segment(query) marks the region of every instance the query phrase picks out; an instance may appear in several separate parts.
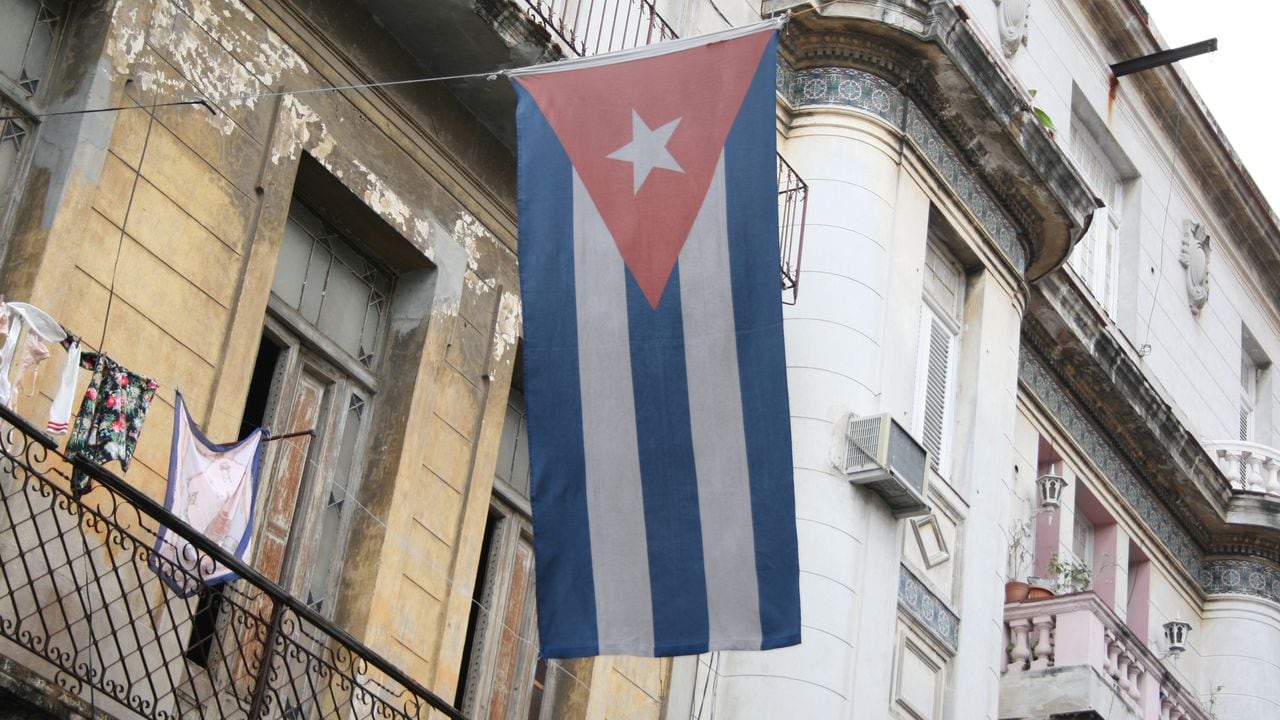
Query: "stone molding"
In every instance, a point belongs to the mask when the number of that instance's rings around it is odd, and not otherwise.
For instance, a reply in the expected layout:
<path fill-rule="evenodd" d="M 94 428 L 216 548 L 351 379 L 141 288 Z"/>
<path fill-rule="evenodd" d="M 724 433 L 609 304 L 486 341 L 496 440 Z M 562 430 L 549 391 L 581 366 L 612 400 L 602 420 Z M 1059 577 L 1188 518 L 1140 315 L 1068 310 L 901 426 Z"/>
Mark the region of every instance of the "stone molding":
<path fill-rule="evenodd" d="M 1047 410 L 1106 477 L 1121 496 L 1165 546 L 1188 574 L 1198 578 L 1201 572 L 1202 552 L 1190 535 L 1163 505 L 1151 490 L 1139 481 L 1127 462 L 1096 429 L 1077 404 L 1053 377 L 1041 358 L 1024 343 L 1019 364 L 1019 380 Z"/>
<path fill-rule="evenodd" d="M 1030 8 L 1030 0 L 993 0 L 997 6 L 997 14 L 1001 44 L 1005 57 L 1012 58 L 1020 48 L 1028 45 L 1028 32 Z"/>
<path fill-rule="evenodd" d="M 1261 598 L 1280 603 L 1280 570 L 1270 565 L 1257 561 L 1233 558 L 1229 559 L 1221 558 L 1206 561 L 1202 567 L 1199 581 L 1206 593 L 1213 594 L 1243 594 Z"/>
<path fill-rule="evenodd" d="M 821 106 L 837 106 L 871 114 L 903 133 L 911 140 L 955 195 L 974 216 L 1020 274 L 1027 269 L 1027 255 L 1016 228 L 962 157 L 932 124 L 914 102 L 890 82 L 869 72 L 846 67 L 826 67 L 795 70 L 783 62 L 778 66 L 777 91 L 793 109 Z"/>
<path fill-rule="evenodd" d="M 952 654 L 957 653 L 958 647 L 960 618 L 953 612 L 920 580 L 904 565 L 900 565 L 898 599 L 899 605 Z"/>
<path fill-rule="evenodd" d="M 1180 256 L 1180 264 L 1184 269 L 1190 309 L 1192 314 L 1197 316 L 1209 299 L 1209 271 L 1211 239 L 1202 223 L 1186 220 L 1184 224 L 1184 231 Z"/>
<path fill-rule="evenodd" d="M 777 11 L 804 5 L 807 11 L 793 17 L 783 31 L 780 57 L 795 70 L 854 68 L 878 77 L 911 101 L 919 116 L 939 136 L 1014 227 L 1016 242 L 1022 246 L 1027 278 L 1034 281 L 1062 263 L 1095 208 L 1093 196 L 1063 151 L 1032 116 L 1030 100 L 1009 75 L 997 55 L 949 3 L 896 0 L 834 0 L 815 9 L 800 0 L 783 0 Z M 893 126 L 906 130 L 911 117 L 888 120 Z"/>
<path fill-rule="evenodd" d="M 1034 339 L 1035 331 L 1029 328 L 1025 332 L 1019 366 L 1019 382 L 1062 427 L 1077 445 L 1102 472 L 1123 499 L 1168 550 L 1177 563 L 1192 577 L 1205 593 L 1245 593 L 1280 603 L 1280 536 L 1269 530 L 1245 531 L 1238 526 L 1219 523 L 1212 528 L 1201 524 L 1192 516 L 1186 498 L 1171 493 L 1140 479 L 1135 467 L 1142 467 L 1135 458 L 1123 456 L 1100 431 L 1093 416 L 1064 384 L 1062 377 L 1043 356 Z M 1239 557 L 1206 559 L 1206 556 L 1229 554 Z"/>

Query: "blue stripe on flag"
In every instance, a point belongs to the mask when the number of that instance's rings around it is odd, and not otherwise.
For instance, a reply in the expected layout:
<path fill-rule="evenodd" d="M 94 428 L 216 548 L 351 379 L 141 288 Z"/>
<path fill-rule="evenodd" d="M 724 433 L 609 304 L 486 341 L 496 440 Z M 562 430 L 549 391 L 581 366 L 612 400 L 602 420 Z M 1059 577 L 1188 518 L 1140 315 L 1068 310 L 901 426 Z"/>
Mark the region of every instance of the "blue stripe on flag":
<path fill-rule="evenodd" d="M 534 539 L 537 576 L 546 580 L 535 583 L 542 657 L 584 657 L 599 653 L 588 516 L 578 360 L 573 245 L 572 168 L 564 151 L 534 100 L 516 83 L 522 159 L 518 168 L 519 198 L 520 273 L 524 327 L 524 372 L 542 379 L 526 386 L 530 442 L 531 492 L 536 528 Z"/>
<path fill-rule="evenodd" d="M 760 153 L 759 148 L 775 146 L 775 36 L 767 48 L 725 146 L 726 177 L 732 179 L 727 192 L 730 248 L 739 369 L 750 480 L 761 616 L 762 650 L 800 642 L 800 609 L 788 394 L 784 380 L 786 372 L 779 291 L 779 260 L 774 153 Z"/>
<path fill-rule="evenodd" d="M 677 263 L 656 310 L 652 309 L 631 274 L 627 272 L 628 316 L 630 327 L 632 372 L 636 412 L 636 429 L 642 478 L 654 627 L 654 654 L 675 655 L 706 652 L 709 638 L 706 584 L 684 351 L 684 333 L 680 296 L 680 269 Z"/>

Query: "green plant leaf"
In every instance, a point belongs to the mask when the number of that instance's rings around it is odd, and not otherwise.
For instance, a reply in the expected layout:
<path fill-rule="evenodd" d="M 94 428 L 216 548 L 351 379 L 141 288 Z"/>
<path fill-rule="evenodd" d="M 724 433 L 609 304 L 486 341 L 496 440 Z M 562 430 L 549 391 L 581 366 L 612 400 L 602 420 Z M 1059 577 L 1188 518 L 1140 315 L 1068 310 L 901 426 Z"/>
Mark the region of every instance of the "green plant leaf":
<path fill-rule="evenodd" d="M 1036 117 L 1043 127 L 1051 131 L 1056 130 L 1053 122 L 1049 116 L 1043 109 L 1033 106 L 1032 110 Z"/>

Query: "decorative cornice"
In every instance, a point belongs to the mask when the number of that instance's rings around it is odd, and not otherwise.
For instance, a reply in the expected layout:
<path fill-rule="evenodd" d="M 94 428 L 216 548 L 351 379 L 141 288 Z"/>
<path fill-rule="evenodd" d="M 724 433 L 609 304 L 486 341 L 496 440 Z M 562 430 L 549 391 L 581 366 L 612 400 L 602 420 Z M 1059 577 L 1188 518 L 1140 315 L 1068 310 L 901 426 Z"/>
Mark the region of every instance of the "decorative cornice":
<path fill-rule="evenodd" d="M 1027 267 L 1027 247 L 1020 241 L 1019 232 L 972 170 L 973 165 L 962 158 L 956 148 L 944 138 L 912 100 L 886 79 L 869 72 L 848 67 L 824 67 L 795 70 L 782 61 L 777 74 L 777 91 L 791 107 L 796 109 L 818 106 L 838 106 L 870 114 L 884 121 L 910 138 L 933 168 L 987 232 L 1015 269 L 1021 274 Z"/>
<path fill-rule="evenodd" d="M 852 68 L 879 76 L 908 97 L 987 193 L 1016 229 L 1016 242 L 1022 245 L 1027 279 L 1036 280 L 1065 260 L 1073 240 L 1081 234 L 1097 203 L 1061 148 L 1032 116 L 1030 102 L 972 26 L 948 3 L 907 0 L 833 0 L 813 9 L 805 0 L 781 0 L 777 12 L 804 5 L 805 11 L 794 16 L 784 31 L 780 52 L 784 60 L 799 71 L 822 68 Z"/>
<path fill-rule="evenodd" d="M 1265 528 L 1249 528 L 1218 522 L 1209 527 L 1200 522 L 1187 497 L 1169 488 L 1178 486 L 1154 481 L 1142 458 L 1118 449 L 1127 445 L 1098 429 L 1113 426 L 1088 409 L 1095 405 L 1084 400 L 1077 391 L 1080 381 L 1071 379 L 1065 365 L 1077 366 L 1080 362 L 1061 362 L 1060 346 L 1032 316 L 1024 323 L 1023 344 L 1019 368 L 1020 383 L 1040 402 L 1098 468 L 1133 511 L 1169 551 L 1173 558 L 1208 593 L 1245 593 L 1280 603 L 1280 534 Z"/>
<path fill-rule="evenodd" d="M 899 575 L 899 605 L 937 640 L 954 654 L 958 648 L 960 618 L 953 612 L 916 577 L 906 566 L 902 564 Z"/>
<path fill-rule="evenodd" d="M 1204 563 L 1200 575 L 1200 583 L 1207 594 L 1245 594 L 1280 603 L 1280 569 L 1260 561 L 1232 558 L 1211 559 Z"/>
<path fill-rule="evenodd" d="M 1059 384 L 1038 353 L 1034 351 L 1036 341 L 1024 333 L 1025 339 L 1019 365 L 1019 380 L 1062 426 L 1089 458 L 1102 472 L 1130 507 L 1165 546 L 1186 572 L 1194 578 L 1201 576 L 1203 550 L 1144 482 L 1140 482 L 1129 464 L 1099 432 L 1075 398 Z"/>

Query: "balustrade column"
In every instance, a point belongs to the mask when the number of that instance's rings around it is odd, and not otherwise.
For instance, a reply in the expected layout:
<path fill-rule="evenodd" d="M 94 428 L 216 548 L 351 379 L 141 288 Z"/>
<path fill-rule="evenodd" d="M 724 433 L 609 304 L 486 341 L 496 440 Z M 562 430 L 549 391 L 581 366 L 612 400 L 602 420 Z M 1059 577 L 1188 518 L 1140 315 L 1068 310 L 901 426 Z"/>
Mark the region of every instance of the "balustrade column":
<path fill-rule="evenodd" d="M 1116 679 L 1123 694 L 1129 694 L 1131 687 L 1131 681 L 1129 673 L 1129 668 L 1133 661 L 1132 656 L 1127 652 L 1121 652 L 1118 659 Z"/>
<path fill-rule="evenodd" d="M 1272 458 L 1267 458 L 1264 464 L 1267 479 L 1265 489 L 1268 494 L 1275 495 L 1280 495 L 1280 462 Z"/>
<path fill-rule="evenodd" d="M 1141 681 L 1144 670 L 1135 657 L 1129 668 L 1130 684 L 1128 691 L 1130 698 L 1140 705 L 1141 703 Z"/>
<path fill-rule="evenodd" d="M 1106 631 L 1106 636 L 1107 657 L 1105 661 L 1104 671 L 1113 678 L 1118 678 L 1118 662 L 1121 646 L 1114 634 L 1110 631 Z"/>
<path fill-rule="evenodd" d="M 1266 459 L 1264 456 L 1253 453 L 1245 453 L 1247 473 L 1247 486 L 1250 491 L 1255 492 L 1265 492 L 1265 483 L 1263 473 L 1263 465 Z"/>
<path fill-rule="evenodd" d="M 1160 711 L 1159 720 L 1170 720 L 1170 714 L 1173 707 L 1173 702 L 1168 697 L 1164 690 L 1161 690 L 1160 695 Z"/>
<path fill-rule="evenodd" d="M 1053 616 L 1036 616 L 1031 620 L 1035 629 L 1037 642 L 1034 648 L 1035 658 L 1030 664 L 1031 670 L 1045 669 L 1050 666 L 1053 655 L 1053 645 L 1052 632 L 1054 621 Z"/>
<path fill-rule="evenodd" d="M 1008 624 L 1013 636 L 1013 646 L 1010 652 L 1011 659 L 1008 670 L 1011 673 L 1024 671 L 1031 654 L 1028 644 L 1028 636 L 1030 621 L 1025 618 L 1010 620 Z"/>
<path fill-rule="evenodd" d="M 1236 453 L 1221 447 L 1217 452 L 1220 469 L 1228 479 L 1232 488 L 1239 490 L 1246 489 L 1241 474 L 1242 460 Z"/>

